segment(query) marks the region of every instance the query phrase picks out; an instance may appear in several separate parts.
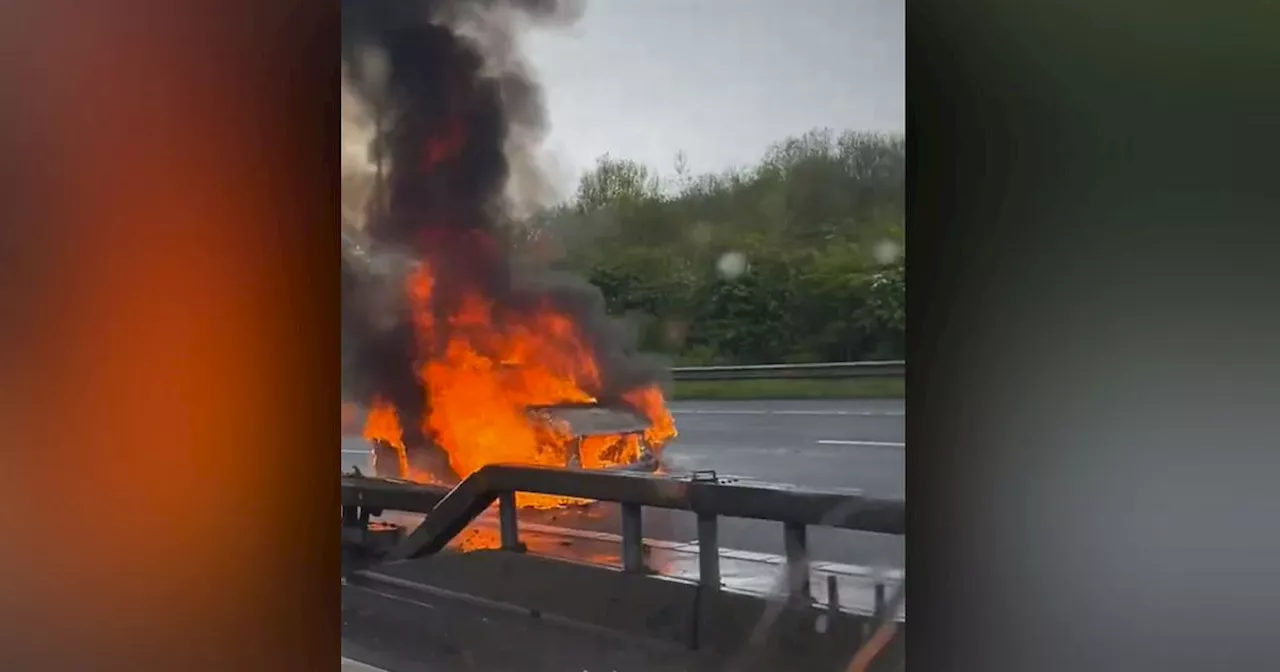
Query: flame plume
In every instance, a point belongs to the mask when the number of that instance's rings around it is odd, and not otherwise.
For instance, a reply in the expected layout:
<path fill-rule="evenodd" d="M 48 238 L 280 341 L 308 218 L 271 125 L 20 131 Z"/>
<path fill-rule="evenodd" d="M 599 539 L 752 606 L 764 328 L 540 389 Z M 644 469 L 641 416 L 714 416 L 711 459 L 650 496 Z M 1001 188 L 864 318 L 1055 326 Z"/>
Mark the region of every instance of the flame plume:
<path fill-rule="evenodd" d="M 642 455 L 640 435 L 590 436 L 576 443 L 571 429 L 555 422 L 535 422 L 529 409 L 566 404 L 623 406 L 649 419 L 642 442 L 657 450 L 676 434 L 663 394 L 665 367 L 636 353 L 626 331 L 607 317 L 600 291 L 580 280 L 554 272 L 514 253 L 510 234 L 519 227 L 518 214 L 528 208 L 526 189 L 545 126 L 541 93 L 519 55 L 516 29 L 539 22 L 572 18 L 575 8 L 553 0 L 343 0 L 344 106 L 344 139 L 377 151 L 365 162 L 347 147 L 352 167 L 344 165 L 345 254 L 343 273 L 344 392 L 370 409 L 363 435 L 393 450 L 401 473 L 420 480 L 445 478 L 436 467 L 415 465 L 414 454 L 443 453 L 443 467 L 459 479 L 492 462 L 565 465 L 572 447 L 586 469 L 632 463 Z M 548 503 L 536 498 L 523 498 L 526 504 Z"/>

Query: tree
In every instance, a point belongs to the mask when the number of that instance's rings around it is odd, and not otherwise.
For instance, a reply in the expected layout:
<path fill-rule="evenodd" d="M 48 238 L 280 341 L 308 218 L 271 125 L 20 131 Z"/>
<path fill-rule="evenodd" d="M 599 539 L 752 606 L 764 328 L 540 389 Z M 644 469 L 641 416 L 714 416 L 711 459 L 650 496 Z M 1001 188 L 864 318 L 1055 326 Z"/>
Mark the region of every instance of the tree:
<path fill-rule="evenodd" d="M 542 214 L 537 233 L 557 236 L 567 252 L 567 264 L 584 273 L 603 290 L 610 311 L 641 322 L 641 345 L 692 363 L 752 363 L 900 357 L 905 348 L 904 258 L 884 259 L 881 249 L 904 249 L 905 145 L 902 136 L 862 133 L 841 133 L 818 129 L 771 146 L 756 166 L 710 174 L 690 175 L 684 154 L 677 155 L 674 187 L 664 192 L 660 176 L 639 163 L 605 156 L 581 179 L 573 201 Z M 727 254 L 748 261 L 743 272 L 726 274 L 718 267 Z"/>

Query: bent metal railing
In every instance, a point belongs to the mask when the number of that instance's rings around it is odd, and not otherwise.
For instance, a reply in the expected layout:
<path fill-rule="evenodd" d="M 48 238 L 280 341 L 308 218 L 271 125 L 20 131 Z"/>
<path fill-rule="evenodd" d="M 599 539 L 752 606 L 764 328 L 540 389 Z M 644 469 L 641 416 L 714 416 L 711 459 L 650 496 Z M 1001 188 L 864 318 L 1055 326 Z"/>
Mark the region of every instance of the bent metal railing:
<path fill-rule="evenodd" d="M 891 535 L 905 535 L 905 500 L 869 497 L 858 492 L 799 489 L 763 483 L 749 483 L 719 478 L 712 472 L 695 472 L 691 477 L 510 465 L 489 465 L 474 473 L 453 488 L 344 475 L 342 482 L 343 525 L 362 526 L 385 510 L 424 513 L 426 518 L 387 553 L 387 561 L 404 560 L 437 553 L 496 501 L 499 505 L 501 549 L 521 551 L 515 493 L 526 492 L 620 503 L 621 507 L 622 566 L 624 572 L 645 573 L 641 519 L 643 506 L 690 511 L 697 515 L 699 583 L 703 589 L 720 590 L 718 518 L 722 516 L 778 521 L 783 524 L 785 557 L 793 595 L 809 595 L 808 526 L 824 526 Z"/>

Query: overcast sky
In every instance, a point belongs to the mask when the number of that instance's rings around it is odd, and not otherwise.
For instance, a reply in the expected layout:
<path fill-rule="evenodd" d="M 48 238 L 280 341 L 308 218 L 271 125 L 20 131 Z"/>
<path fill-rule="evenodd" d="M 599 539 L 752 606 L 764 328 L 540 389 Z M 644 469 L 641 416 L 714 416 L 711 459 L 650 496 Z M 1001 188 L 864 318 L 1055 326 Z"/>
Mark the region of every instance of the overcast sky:
<path fill-rule="evenodd" d="M 641 161 L 665 174 L 671 173 L 677 151 L 686 152 L 690 169 L 700 172 L 755 162 L 770 143 L 818 127 L 878 131 L 904 130 L 904 0 L 587 0 L 584 16 L 568 29 L 539 29 L 525 38 L 526 52 L 545 88 L 552 130 L 546 146 L 560 181 L 570 184 L 603 153 Z"/>

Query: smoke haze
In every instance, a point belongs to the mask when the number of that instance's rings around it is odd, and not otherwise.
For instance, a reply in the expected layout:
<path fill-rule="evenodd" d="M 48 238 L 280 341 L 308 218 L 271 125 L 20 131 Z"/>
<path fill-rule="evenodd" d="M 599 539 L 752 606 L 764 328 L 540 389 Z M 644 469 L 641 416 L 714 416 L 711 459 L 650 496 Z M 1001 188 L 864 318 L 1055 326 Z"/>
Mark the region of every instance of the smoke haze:
<path fill-rule="evenodd" d="M 599 367 L 599 389 L 588 390 L 603 402 L 615 402 L 624 391 L 663 379 L 665 366 L 635 353 L 633 335 L 607 316 L 601 293 L 587 282 L 514 257 L 508 237 L 520 220 L 554 197 L 537 159 L 548 127 L 542 91 L 520 53 L 518 35 L 539 25 L 572 22 L 581 13 L 580 3 L 545 0 L 343 0 L 343 201 L 344 217 L 343 308 L 344 392 L 365 403 L 377 396 L 391 401 L 402 418 L 421 419 L 429 410 L 418 370 L 451 335 L 450 316 L 459 314 L 464 296 L 478 294 L 492 302 L 496 329 L 547 308 L 570 317 Z M 415 332 L 404 297 L 407 276 L 417 264 L 426 264 L 432 275 L 431 303 L 434 344 Z M 404 422 L 406 433 L 422 423 Z M 405 436 L 407 445 L 423 437 Z"/>

